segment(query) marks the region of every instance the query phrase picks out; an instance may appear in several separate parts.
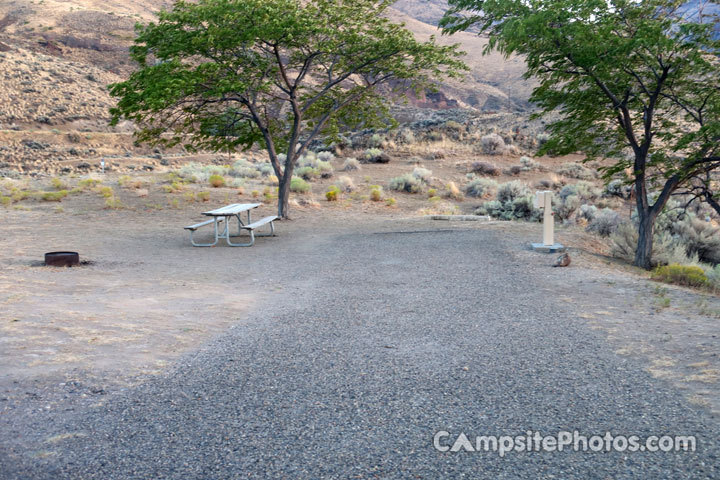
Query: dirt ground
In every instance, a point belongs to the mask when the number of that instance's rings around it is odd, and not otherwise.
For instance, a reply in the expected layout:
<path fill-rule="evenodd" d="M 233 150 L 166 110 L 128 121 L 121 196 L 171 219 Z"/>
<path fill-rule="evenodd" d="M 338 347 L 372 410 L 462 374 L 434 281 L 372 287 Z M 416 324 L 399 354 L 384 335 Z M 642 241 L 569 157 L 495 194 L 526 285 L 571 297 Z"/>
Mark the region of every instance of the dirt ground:
<path fill-rule="evenodd" d="M 99 194 L 89 191 L 67 197 L 62 203 L 30 201 L 0 208 L 2 227 L 0 268 L 0 395 L 5 400 L 28 394 L 28 386 L 55 382 L 91 385 L 90 392 L 124 388 L 166 369 L 172 362 L 240 322 L 258 300 L 277 294 L 296 294 L 283 291 L 282 278 L 274 278 L 274 267 L 284 262 L 302 262 L 320 237 L 388 230 L 467 229 L 500 229 L 517 247 L 517 260 L 527 262 L 529 268 L 547 269 L 547 284 L 541 287 L 559 300 L 576 306 L 580 323 L 605 331 L 619 354 L 641 357 L 651 373 L 683 387 L 689 400 L 720 413 L 720 327 L 720 298 L 649 281 L 646 273 L 620 264 L 606 256 L 606 243 L 576 227 L 559 227 L 558 239 L 569 247 L 574 263 L 560 275 L 550 267 L 553 257 L 529 251 L 528 243 L 541 238 L 541 225 L 516 222 L 439 222 L 423 217 L 428 203 L 421 195 L 397 194 L 396 206 L 350 197 L 330 204 L 319 195 L 295 197 L 291 220 L 278 224 L 279 237 L 258 240 L 254 248 L 235 249 L 223 246 L 207 249 L 192 248 L 182 227 L 202 218 L 200 212 L 230 202 L 257 201 L 246 193 L 239 195 L 232 189 L 212 189 L 209 202 L 186 202 L 181 195 L 160 193 L 155 186 L 157 172 L 143 178 L 150 187 L 150 196 L 139 196 L 134 188 L 115 188 L 123 208 L 106 208 Z M 76 250 L 87 264 L 67 270 L 40 266 L 45 251 Z M 373 183 L 367 171 L 355 173 L 358 183 Z M 407 170 L 406 163 L 372 167 L 382 169 Z M 262 206 L 258 214 L 273 214 L 275 206 Z M 466 200 L 459 210 L 472 212 L 473 202 Z"/>

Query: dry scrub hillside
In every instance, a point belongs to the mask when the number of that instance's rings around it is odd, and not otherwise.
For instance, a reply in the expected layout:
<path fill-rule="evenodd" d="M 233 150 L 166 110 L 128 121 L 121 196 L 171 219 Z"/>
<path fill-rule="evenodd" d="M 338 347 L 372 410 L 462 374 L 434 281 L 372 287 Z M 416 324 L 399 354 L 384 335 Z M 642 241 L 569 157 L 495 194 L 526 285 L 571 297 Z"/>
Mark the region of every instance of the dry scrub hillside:
<path fill-rule="evenodd" d="M 91 0 L 11 0 L 0 2 L 0 51 L 5 54 L 0 60 L 1 79 L 0 90 L 0 129 L 21 128 L 44 128 L 48 125 L 74 127 L 76 121 L 97 122 L 94 129 L 103 129 L 110 101 L 104 86 L 127 75 L 133 67 L 126 52 L 134 37 L 134 24 L 153 20 L 155 11 L 172 4 L 165 0 L 131 0 L 110 2 Z M 483 57 L 480 53 L 485 41 L 471 34 L 463 34 L 450 38 L 440 38 L 443 43 L 459 42 L 468 53 L 466 59 L 473 69 L 465 82 L 456 82 L 443 88 L 439 100 L 432 96 L 418 101 L 424 107 L 471 106 L 484 110 L 515 110 L 524 108 L 529 91 L 521 76 L 525 67 L 516 58 L 506 62 L 498 55 Z M 392 19 L 403 22 L 422 39 L 439 34 L 437 28 L 392 9 Z"/>

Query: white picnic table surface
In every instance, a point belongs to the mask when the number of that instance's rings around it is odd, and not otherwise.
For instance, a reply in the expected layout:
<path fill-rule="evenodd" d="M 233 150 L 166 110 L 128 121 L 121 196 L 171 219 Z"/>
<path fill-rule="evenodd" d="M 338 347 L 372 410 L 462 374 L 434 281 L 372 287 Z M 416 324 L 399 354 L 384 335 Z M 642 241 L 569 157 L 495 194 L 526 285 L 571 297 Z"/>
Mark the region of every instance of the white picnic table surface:
<path fill-rule="evenodd" d="M 263 204 L 255 203 L 250 204 L 231 204 L 214 210 L 203 212 L 203 215 L 217 217 L 227 217 L 239 215 L 241 213 L 246 211 L 248 212 L 253 209 L 260 207 Z"/>

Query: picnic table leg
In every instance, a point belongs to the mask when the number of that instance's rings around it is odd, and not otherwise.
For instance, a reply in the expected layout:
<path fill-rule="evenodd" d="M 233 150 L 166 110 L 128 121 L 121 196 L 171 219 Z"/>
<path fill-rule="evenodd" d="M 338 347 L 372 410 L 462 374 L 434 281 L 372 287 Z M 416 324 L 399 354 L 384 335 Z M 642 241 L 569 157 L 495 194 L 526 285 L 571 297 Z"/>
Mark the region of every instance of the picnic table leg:
<path fill-rule="evenodd" d="M 254 245 L 255 241 L 255 236 L 253 230 L 249 230 L 250 238 L 250 242 L 246 243 L 239 243 L 241 244 L 231 242 L 231 238 L 229 235 L 226 239 L 228 245 L 234 247 L 249 247 Z"/>

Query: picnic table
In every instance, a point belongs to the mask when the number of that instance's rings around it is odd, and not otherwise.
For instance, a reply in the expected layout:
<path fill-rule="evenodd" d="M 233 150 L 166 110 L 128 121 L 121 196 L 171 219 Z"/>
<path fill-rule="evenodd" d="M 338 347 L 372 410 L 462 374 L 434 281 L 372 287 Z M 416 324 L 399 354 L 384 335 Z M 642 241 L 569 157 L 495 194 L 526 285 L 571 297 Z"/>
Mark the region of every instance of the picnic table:
<path fill-rule="evenodd" d="M 254 246 L 255 236 L 274 236 L 274 221 L 278 219 L 277 215 L 265 217 L 253 223 L 252 218 L 251 211 L 263 205 L 259 203 L 253 203 L 251 204 L 232 204 L 213 210 L 201 213 L 212 218 L 194 225 L 185 227 L 185 229 L 190 231 L 190 237 L 192 245 L 198 247 L 211 247 L 217 245 L 220 239 L 224 238 L 229 246 L 237 247 Z M 214 229 L 214 243 L 199 244 L 194 241 L 193 235 L 199 228 L 212 224 Z M 233 243 L 230 237 L 242 235 L 243 230 L 249 232 L 250 238 L 250 242 L 246 243 Z M 254 230 L 269 223 L 271 230 L 269 234 L 255 234 Z M 238 221 L 238 230 L 237 235 L 231 235 L 230 230 L 230 224 L 233 217 Z M 241 217 L 243 212 L 247 212 L 247 219 L 244 223 Z M 224 222 L 224 225 L 221 231 L 221 226 Z"/>

